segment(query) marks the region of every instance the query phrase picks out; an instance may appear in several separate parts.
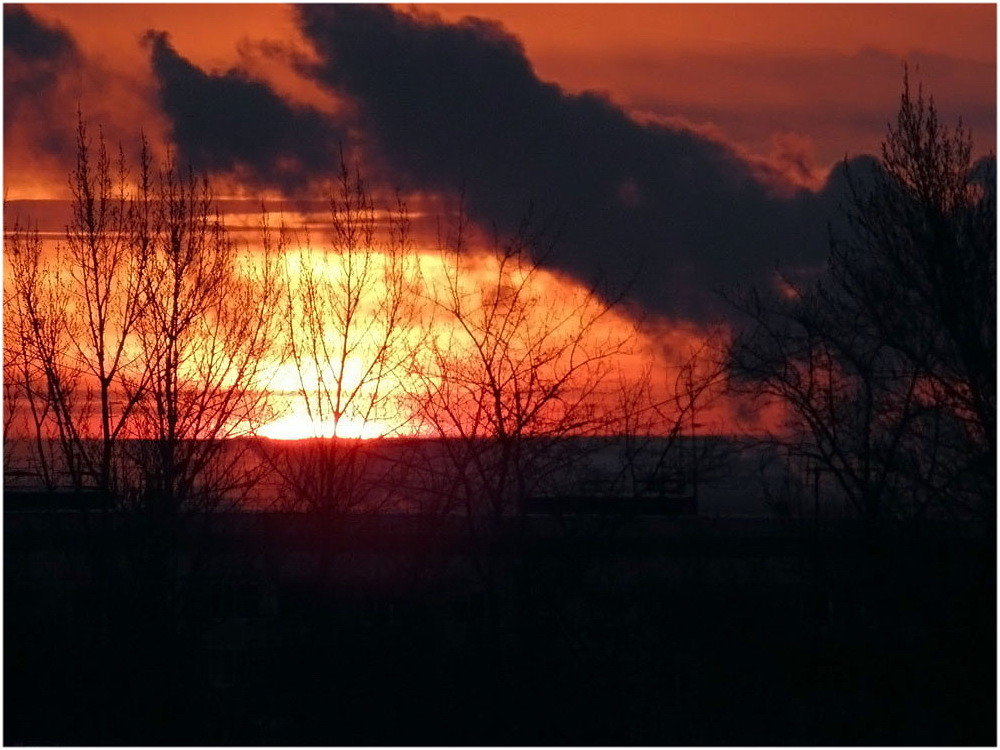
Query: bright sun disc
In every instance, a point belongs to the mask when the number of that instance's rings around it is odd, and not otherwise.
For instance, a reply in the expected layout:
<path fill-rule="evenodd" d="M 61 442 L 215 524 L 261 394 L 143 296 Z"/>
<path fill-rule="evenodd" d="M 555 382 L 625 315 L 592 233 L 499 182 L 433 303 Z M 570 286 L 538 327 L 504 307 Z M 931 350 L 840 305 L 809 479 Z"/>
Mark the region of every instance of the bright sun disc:
<path fill-rule="evenodd" d="M 256 431 L 259 436 L 276 440 L 298 440 L 314 438 L 329 438 L 336 437 L 350 439 L 372 439 L 382 437 L 386 432 L 385 426 L 379 423 L 344 417 L 337 424 L 332 420 L 317 421 L 304 414 L 293 413 L 265 425 Z"/>

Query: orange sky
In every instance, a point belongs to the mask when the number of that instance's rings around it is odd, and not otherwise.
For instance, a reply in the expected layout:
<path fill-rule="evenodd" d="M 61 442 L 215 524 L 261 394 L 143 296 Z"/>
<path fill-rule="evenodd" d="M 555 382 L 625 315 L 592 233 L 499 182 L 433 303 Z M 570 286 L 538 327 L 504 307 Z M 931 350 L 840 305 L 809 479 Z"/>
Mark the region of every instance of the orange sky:
<path fill-rule="evenodd" d="M 873 150 L 882 134 L 888 108 L 898 95 L 901 61 L 907 58 L 936 97 L 946 119 L 963 114 L 983 152 L 995 148 L 996 6 L 989 4 L 804 5 L 434 4 L 415 6 L 453 21 L 469 14 L 497 20 L 520 38 L 539 76 L 572 91 L 601 89 L 638 117 L 678 118 L 701 127 L 717 128 L 720 135 L 764 156 L 794 143 L 822 168 L 850 153 Z M 330 96 L 272 58 L 261 57 L 255 44 L 275 42 L 309 53 L 288 6 L 231 4 L 137 5 L 44 4 L 31 7 L 43 19 L 60 21 L 71 31 L 85 53 L 141 84 L 149 79 L 147 54 L 136 41 L 149 28 L 168 30 L 179 53 L 204 69 L 219 70 L 238 64 L 273 82 L 286 96 L 332 108 Z"/>
<path fill-rule="evenodd" d="M 452 20 L 471 13 L 500 20 L 521 39 L 539 74 L 574 90 L 603 89 L 632 110 L 647 110 L 716 124 L 732 137 L 762 151 L 772 134 L 793 131 L 810 138 L 824 163 L 875 146 L 882 134 L 887 104 L 898 94 L 900 59 L 920 65 L 923 77 L 949 117 L 961 113 L 970 118 L 971 105 L 995 109 L 996 5 L 725 4 L 651 5 L 619 4 L 485 4 L 423 5 Z M 978 121 L 976 136 L 985 151 L 995 143 L 995 123 Z"/>

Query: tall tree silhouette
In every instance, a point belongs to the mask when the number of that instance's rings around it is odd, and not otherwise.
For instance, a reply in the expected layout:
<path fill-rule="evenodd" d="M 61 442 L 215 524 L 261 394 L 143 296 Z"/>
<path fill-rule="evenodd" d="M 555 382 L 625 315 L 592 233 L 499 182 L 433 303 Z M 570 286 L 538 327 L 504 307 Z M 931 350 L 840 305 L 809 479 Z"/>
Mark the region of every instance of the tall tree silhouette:
<path fill-rule="evenodd" d="M 432 444 L 435 454 L 423 465 L 425 485 L 438 488 L 439 510 L 456 511 L 465 519 L 475 562 L 488 592 L 492 590 L 494 572 L 488 552 L 511 522 L 520 529 L 531 495 L 552 491 L 570 480 L 586 446 L 584 437 L 602 434 L 614 423 L 613 382 L 617 355 L 626 350 L 632 337 L 614 324 L 615 305 L 593 287 L 559 290 L 546 283 L 544 261 L 554 236 L 528 218 L 512 237 L 492 236 L 482 253 L 474 253 L 463 211 L 455 223 L 441 238 L 440 271 L 425 282 L 425 293 L 431 304 L 426 344 L 415 353 L 408 393 L 423 434 L 438 438 Z"/>
<path fill-rule="evenodd" d="M 276 357 L 277 306 L 281 292 L 278 259 L 273 237 L 265 221 L 256 251 L 237 243 L 222 223 L 207 179 L 179 173 L 174 163 L 168 163 L 156 174 L 152 212 L 151 248 L 143 281 L 146 309 L 137 324 L 137 340 L 148 381 L 141 391 L 129 393 L 136 402 L 135 434 L 141 438 L 130 447 L 137 474 L 132 499 L 151 509 L 172 514 L 189 502 L 214 504 L 224 497 L 245 493 L 256 476 L 248 464 L 252 450 L 232 438 L 246 437 L 270 416 L 266 377 L 266 365 Z"/>
<path fill-rule="evenodd" d="M 262 445 L 262 450 L 280 479 L 282 490 L 279 508 L 309 513 L 315 528 L 323 528 L 326 556 L 321 564 L 328 565 L 342 535 L 345 516 L 371 514 L 399 499 L 385 473 L 393 468 L 381 455 L 383 445 L 367 438 L 405 434 L 410 417 L 401 403 L 403 392 L 401 386 L 413 348 L 420 343 L 413 337 L 416 309 L 415 258 L 411 244 L 408 209 L 401 200 L 383 209 L 359 172 L 342 158 L 338 177 L 331 188 L 329 237 L 309 238 L 286 255 L 281 335 L 286 343 L 282 380 L 274 385 L 283 388 L 297 435 L 308 439 Z"/>
<path fill-rule="evenodd" d="M 76 163 L 70 175 L 71 217 L 62 240 L 48 248 L 37 231 L 17 222 L 8 234 L 9 283 L 7 301 L 5 382 L 19 387 L 45 485 L 98 491 L 109 501 L 134 507 L 171 506 L 244 486 L 249 478 L 237 442 L 222 450 L 227 438 L 248 434 L 268 413 L 262 370 L 274 345 L 275 307 L 281 288 L 273 242 L 265 225 L 258 251 L 237 244 L 219 218 L 207 179 L 180 175 L 172 163 L 157 169 L 142 137 L 136 174 L 130 173 L 123 149 L 113 160 L 102 133 L 93 141 L 81 114 L 78 120 Z"/>
<path fill-rule="evenodd" d="M 789 418 L 780 440 L 827 472 L 855 509 L 868 517 L 939 512 L 962 516 L 991 516 L 995 511 L 996 260 L 995 167 L 992 159 L 973 164 L 971 139 L 961 122 L 953 128 L 940 124 L 934 102 L 918 89 L 915 96 L 905 75 L 899 110 L 882 144 L 881 156 L 870 175 L 851 174 L 851 200 L 846 209 L 846 231 L 833 238 L 826 273 L 813 284 L 798 285 L 786 280 L 782 294 L 753 291 L 736 302 L 749 319 L 729 351 L 732 371 L 746 392 L 783 403 Z"/>
<path fill-rule="evenodd" d="M 150 248 L 148 225 L 139 207 L 148 201 L 149 152 L 144 139 L 139 156 L 140 170 L 132 186 L 123 151 L 113 161 L 102 132 L 94 144 L 81 114 L 78 118 L 76 163 L 69 176 L 71 218 L 61 242 L 50 252 L 46 252 L 38 234 L 16 225 L 10 235 L 10 263 L 14 292 L 10 311 L 15 318 L 21 357 L 10 364 L 20 370 L 36 426 L 47 438 L 58 437 L 62 465 L 76 489 L 93 488 L 110 498 L 121 490 L 117 447 L 127 434 L 126 427 L 137 397 L 145 387 L 148 373 L 136 356 L 135 329 L 147 306 L 148 294 L 144 286 Z M 42 379 L 44 387 L 34 385 Z"/>

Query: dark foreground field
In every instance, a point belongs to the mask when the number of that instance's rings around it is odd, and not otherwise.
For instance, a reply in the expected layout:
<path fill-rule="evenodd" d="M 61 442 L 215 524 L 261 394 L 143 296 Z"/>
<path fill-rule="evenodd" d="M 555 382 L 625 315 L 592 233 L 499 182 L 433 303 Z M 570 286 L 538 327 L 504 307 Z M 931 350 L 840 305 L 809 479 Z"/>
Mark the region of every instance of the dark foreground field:
<path fill-rule="evenodd" d="M 302 517 L 271 514 L 215 515 L 165 527 L 98 513 L 27 512 L 5 516 L 5 744 L 898 744 L 995 745 L 995 541 L 941 525 L 880 530 L 773 520 L 532 518 L 472 543 L 457 518 L 380 517 L 319 525 Z"/>

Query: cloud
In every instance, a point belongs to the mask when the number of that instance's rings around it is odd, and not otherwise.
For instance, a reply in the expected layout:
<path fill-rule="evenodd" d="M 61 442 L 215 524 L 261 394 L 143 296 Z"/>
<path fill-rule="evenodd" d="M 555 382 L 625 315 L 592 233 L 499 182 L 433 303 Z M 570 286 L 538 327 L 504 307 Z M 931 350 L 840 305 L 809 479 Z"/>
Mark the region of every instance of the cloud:
<path fill-rule="evenodd" d="M 4 7 L 4 52 L 22 60 L 57 60 L 71 58 L 77 54 L 76 44 L 63 27 L 59 25 L 47 25 L 34 18 L 24 5 L 7 3 Z"/>
<path fill-rule="evenodd" d="M 363 132 L 374 138 L 400 183 L 447 193 L 463 192 L 473 220 L 505 229 L 516 227 L 530 198 L 541 212 L 557 210 L 567 217 L 563 247 L 554 264 L 580 278 L 603 277 L 619 284 L 631 280 L 632 296 L 646 308 L 662 313 L 706 317 L 724 308 L 712 290 L 743 282 L 766 283 L 778 265 L 818 267 L 826 255 L 826 223 L 838 198 L 829 190 L 814 192 L 788 184 L 782 192 L 760 176 L 761 168 L 724 143 L 688 129 L 638 121 L 598 93 L 570 94 L 536 77 L 519 41 L 496 23 L 470 18 L 453 25 L 425 13 L 402 13 L 383 6 L 353 5 L 329 6 L 309 5 L 298 8 L 302 29 L 322 61 L 310 70 L 314 78 L 354 99 Z M 801 157 L 803 143 L 786 143 L 784 158 Z"/>
<path fill-rule="evenodd" d="M 67 30 L 59 25 L 48 25 L 38 19 L 23 5 L 4 5 L 4 134 L 9 143 L 17 125 L 31 122 L 33 141 L 39 149 L 51 155 L 63 156 L 72 143 L 66 141 L 64 130 L 41 111 L 54 100 L 62 98 L 60 94 L 61 78 L 68 72 L 80 66 L 81 58 L 77 45 Z"/>
<path fill-rule="evenodd" d="M 151 104 L 148 89 L 138 78 L 107 65 L 103 57 L 87 56 L 70 30 L 59 24 L 46 21 L 35 9 L 17 5 L 4 5 L 4 151 L 5 189 L 8 199 L 39 197 L 50 198 L 66 194 L 66 175 L 75 162 L 78 110 L 91 127 L 90 135 L 95 137 L 98 125 L 111 147 L 121 143 L 129 154 L 140 127 L 155 135 L 159 133 L 159 114 Z"/>
<path fill-rule="evenodd" d="M 769 151 L 766 155 L 757 153 L 730 138 L 723 129 L 711 122 L 694 122 L 683 116 L 664 116 L 645 111 L 633 111 L 629 113 L 637 122 L 659 124 L 669 129 L 689 131 L 706 140 L 714 141 L 731 151 L 749 167 L 756 179 L 779 195 L 792 196 L 801 188 L 818 190 L 823 187 L 828 171 L 817 164 L 815 142 L 807 136 L 793 132 L 780 132 L 772 134 L 768 141 Z"/>
<path fill-rule="evenodd" d="M 146 36 L 159 103 L 169 122 L 170 138 L 178 150 L 178 157 L 200 171 L 236 173 L 244 182 L 277 187 L 289 194 L 305 190 L 314 176 L 330 173 L 337 163 L 339 146 L 347 140 L 348 134 L 323 113 L 312 107 L 288 102 L 266 83 L 252 78 L 242 69 L 234 68 L 222 73 L 205 72 L 177 53 L 165 32 L 149 31 Z"/>
<path fill-rule="evenodd" d="M 200 170 L 230 174 L 251 187 L 275 187 L 290 195 L 303 193 L 335 170 L 340 145 L 363 146 L 368 174 L 413 196 L 463 196 L 471 216 L 480 226 L 513 230 L 532 200 L 541 216 L 556 211 L 566 218 L 560 252 L 549 260 L 554 269 L 583 280 L 601 277 L 613 284 L 627 284 L 636 303 L 656 313 L 707 320 L 726 308 L 713 290 L 741 284 L 772 284 L 775 269 L 819 270 L 827 253 L 827 225 L 846 189 L 840 165 L 827 176 L 815 164 L 813 142 L 789 132 L 772 140 L 770 154 L 756 155 L 715 132 L 676 118 L 652 117 L 640 121 L 599 92 L 570 93 L 537 77 L 519 40 L 497 23 L 473 18 L 449 24 L 432 15 L 369 5 L 306 6 L 297 9 L 298 24 L 316 54 L 290 55 L 288 64 L 336 102 L 336 107 L 310 106 L 311 95 L 296 97 L 258 74 L 249 62 L 221 71 L 202 70 L 179 53 L 165 32 L 149 31 L 144 38 L 153 73 L 152 84 L 134 103 L 156 100 L 155 121 L 163 121 L 180 159 Z M 78 65 L 93 70 L 65 29 L 41 23 L 20 6 L 6 6 L 8 78 L 17 82 L 37 75 L 58 88 Z M 36 137 L 46 126 L 39 112 L 18 128 Z M 116 117 L 129 113 L 118 96 Z M 24 98 L 22 108 L 43 106 Z M 18 88 L 8 86 L 7 96 L 18 97 Z"/>

